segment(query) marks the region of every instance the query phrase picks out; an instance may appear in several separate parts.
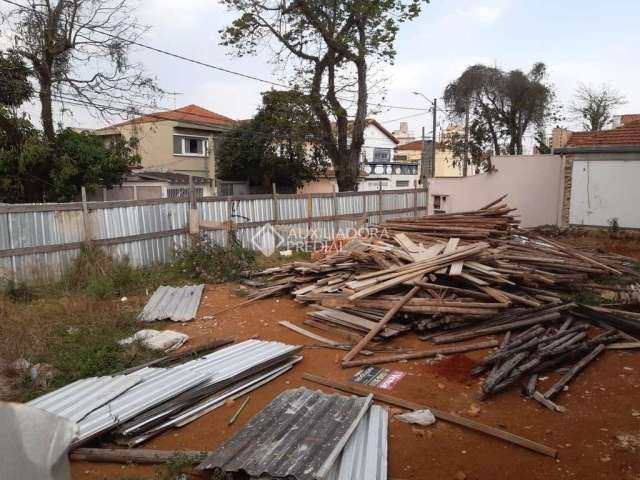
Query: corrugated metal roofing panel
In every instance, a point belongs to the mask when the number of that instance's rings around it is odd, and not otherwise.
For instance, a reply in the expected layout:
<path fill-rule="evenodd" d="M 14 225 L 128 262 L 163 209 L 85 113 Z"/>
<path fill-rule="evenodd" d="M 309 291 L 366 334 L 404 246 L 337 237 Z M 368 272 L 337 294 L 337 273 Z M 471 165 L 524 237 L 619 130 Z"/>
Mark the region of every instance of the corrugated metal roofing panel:
<path fill-rule="evenodd" d="M 75 422 L 79 422 L 90 413 L 122 394 L 143 380 L 142 376 L 134 375 L 95 377 L 79 380 L 55 391 L 35 399 L 26 404 L 42 409 Z"/>
<path fill-rule="evenodd" d="M 139 316 L 139 320 L 148 322 L 152 321 L 169 319 L 175 321 L 189 321 L 195 318 L 204 288 L 203 284 L 195 286 L 187 286 L 179 288 L 164 286 L 159 287 L 154 293 Z"/>
<path fill-rule="evenodd" d="M 371 396 L 367 398 L 325 394 L 319 391 L 312 391 L 305 388 L 285 391 L 275 399 L 261 412 L 251 419 L 249 423 L 202 462 L 198 470 L 221 470 L 227 472 L 245 472 L 255 477 L 266 474 L 272 477 L 293 478 L 297 480 L 312 480 L 326 476 L 353 432 L 371 404 Z"/>
<path fill-rule="evenodd" d="M 118 397 L 94 411 L 79 422 L 79 428 L 77 445 L 98 434 L 110 429 L 119 424 L 130 419 L 156 405 L 178 395 L 183 392 L 193 388 L 207 380 L 210 374 L 200 374 L 171 368 L 153 376 L 137 385 Z"/>
<path fill-rule="evenodd" d="M 387 480 L 387 445 L 388 423 L 388 413 L 386 409 L 380 406 L 372 405 L 364 418 L 360 421 L 356 430 L 350 438 L 341 454 L 339 460 L 335 463 L 325 480 Z"/>

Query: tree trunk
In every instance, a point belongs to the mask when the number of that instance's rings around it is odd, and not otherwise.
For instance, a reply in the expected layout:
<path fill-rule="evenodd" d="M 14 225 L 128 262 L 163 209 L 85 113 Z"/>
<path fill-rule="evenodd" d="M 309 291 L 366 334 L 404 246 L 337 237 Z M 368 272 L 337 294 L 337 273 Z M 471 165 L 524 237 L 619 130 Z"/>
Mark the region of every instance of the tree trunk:
<path fill-rule="evenodd" d="M 40 75 L 39 81 L 40 87 L 40 91 L 39 95 L 41 104 L 41 119 L 45 137 L 50 144 L 53 145 L 55 141 L 55 130 L 53 121 L 52 106 L 52 92 L 51 83 L 47 78 Z"/>
<path fill-rule="evenodd" d="M 336 175 L 336 181 L 340 192 L 349 191 L 358 191 L 358 178 L 360 157 L 360 150 L 356 151 L 354 148 L 346 151 L 340 151 L 337 159 L 333 159 L 334 167 Z"/>

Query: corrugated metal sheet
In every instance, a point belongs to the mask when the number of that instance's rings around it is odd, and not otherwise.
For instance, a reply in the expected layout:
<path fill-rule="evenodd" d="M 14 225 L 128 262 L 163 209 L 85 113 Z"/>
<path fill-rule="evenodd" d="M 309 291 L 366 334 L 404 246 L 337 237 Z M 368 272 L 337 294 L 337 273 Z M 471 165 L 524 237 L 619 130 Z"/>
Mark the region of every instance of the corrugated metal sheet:
<path fill-rule="evenodd" d="M 99 381 L 92 379 L 83 380 L 57 390 L 35 400 L 29 403 L 42 409 L 77 421 L 79 429 L 75 445 L 79 445 L 90 438 L 124 423 L 140 415 L 166 403 L 186 392 L 193 393 L 195 401 L 199 401 L 198 392 L 207 393 L 216 388 L 223 389 L 239 378 L 244 378 L 254 373 L 259 366 L 267 367 L 297 352 L 301 347 L 276 342 L 249 340 L 244 342 L 224 348 L 207 355 L 170 368 L 144 368 L 126 376 L 106 377 L 118 380 L 110 387 L 98 388 Z M 103 402 L 95 392 L 104 392 L 106 396 L 115 392 L 115 384 L 123 386 L 127 378 L 135 380 L 135 385 Z M 156 415 L 169 410 L 169 414 L 173 413 L 170 405 L 153 410 Z M 73 409 L 73 401 L 78 411 Z"/>
<path fill-rule="evenodd" d="M 165 286 L 159 287 L 154 293 L 138 317 L 139 320 L 147 322 L 168 319 L 181 322 L 193 320 L 197 312 L 204 288 L 204 284 L 194 286 L 188 286 L 177 288 Z"/>
<path fill-rule="evenodd" d="M 83 242 L 85 234 L 80 204 L 49 205 L 46 211 L 11 212 L 0 209 L 0 251 L 22 248 Z M 184 199 L 174 202 L 139 204 L 124 202 L 102 206 L 90 203 L 89 218 L 93 237 L 100 240 L 124 238 L 131 236 L 160 233 L 187 228 L 189 205 Z M 209 198 L 198 201 L 198 209 L 203 219 L 212 222 L 226 222 L 231 220 L 237 224 L 237 236 L 245 248 L 256 248 L 252 240 L 261 227 L 244 228 L 242 224 L 249 222 L 274 223 L 273 200 L 270 196 L 247 196 L 242 199 Z M 38 279 L 58 279 L 76 257 L 79 249 L 71 249 L 63 251 L 33 253 L 0 258 L 0 281 L 10 279 L 20 282 Z M 109 253 L 119 259 L 126 259 L 136 266 L 166 263 L 173 260 L 175 251 L 188 247 L 188 236 L 185 232 L 160 238 L 134 239 L 106 247 Z M 364 195 L 360 193 L 337 193 L 338 214 L 360 214 L 366 206 L 371 223 L 378 223 L 379 201 L 381 196 L 384 210 L 413 207 L 414 197 L 413 189 L 406 192 L 387 192 Z M 288 194 L 277 197 L 279 220 L 306 220 L 308 216 L 308 197 L 297 198 Z M 330 194 L 312 195 L 313 216 L 331 217 L 334 213 L 334 199 Z M 317 229 L 317 241 L 325 241 L 335 237 L 335 222 L 329 221 L 314 222 L 313 228 Z M 205 234 L 209 240 L 226 246 L 228 234 L 224 231 L 210 231 Z M 417 195 L 419 207 L 424 211 L 426 200 L 425 192 L 421 189 Z M 338 227 L 342 230 L 348 229 L 354 222 L 340 221 Z M 403 216 L 398 214 L 390 214 L 386 219 Z M 293 227 L 307 224 L 303 223 L 292 223 Z"/>
<path fill-rule="evenodd" d="M 120 375 L 114 376 L 95 377 L 79 380 L 62 388 L 33 400 L 26 404 L 42 409 L 78 423 L 90 413 L 112 400 L 142 381 L 144 377 L 137 375 Z"/>
<path fill-rule="evenodd" d="M 357 428 L 347 443 L 339 458 L 327 476 L 326 480 L 387 480 L 388 424 L 388 413 L 386 409 L 380 406 L 372 405 L 366 415 L 359 423 Z"/>
<path fill-rule="evenodd" d="M 272 477 L 292 478 L 298 480 L 312 480 L 326 477 L 346 444 L 370 406 L 372 398 L 352 397 L 325 394 L 319 391 L 312 391 L 305 388 L 285 391 L 275 399 L 261 412 L 250 420 L 248 424 L 209 456 L 199 465 L 198 470 L 221 470 L 227 472 L 245 472 L 255 477 L 266 474 Z"/>
<path fill-rule="evenodd" d="M 131 447 L 137 446 L 143 443 L 166 430 L 173 427 L 182 427 L 223 405 L 228 398 L 236 399 L 258 388 L 290 370 L 303 357 L 294 357 L 292 360 L 283 365 L 268 370 L 264 373 L 257 374 L 205 399 L 173 416 L 169 419 L 132 438 L 127 437 L 138 432 L 140 428 L 144 426 L 144 421 L 135 423 L 135 419 L 118 431 L 124 438 L 120 441 Z"/>

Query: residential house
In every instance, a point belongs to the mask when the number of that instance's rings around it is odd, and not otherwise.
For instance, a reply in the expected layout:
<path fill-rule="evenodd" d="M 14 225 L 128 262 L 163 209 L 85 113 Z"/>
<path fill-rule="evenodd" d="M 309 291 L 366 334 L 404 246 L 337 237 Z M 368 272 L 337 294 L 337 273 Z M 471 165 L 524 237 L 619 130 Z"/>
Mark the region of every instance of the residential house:
<path fill-rule="evenodd" d="M 564 129 L 553 129 L 553 153 L 562 156 L 564 164 L 564 186 L 562 204 L 562 224 L 597 226 L 612 226 L 626 228 L 640 228 L 640 212 L 637 207 L 640 203 L 640 127 L 640 115 L 624 115 L 616 128 L 592 132 L 571 132 Z"/>
<path fill-rule="evenodd" d="M 364 143 L 361 153 L 361 170 L 358 190 L 363 191 L 368 191 L 381 189 L 386 190 L 409 188 L 414 188 L 415 183 L 418 179 L 418 162 L 405 162 L 399 163 L 394 160 L 394 150 L 399 144 L 399 140 L 390 132 L 374 119 L 367 119 L 364 135 Z M 303 186 L 299 191 L 303 193 L 326 193 L 338 190 L 333 169 L 329 169 L 325 176 Z"/>
<path fill-rule="evenodd" d="M 221 135 L 233 127 L 235 121 L 229 118 L 196 105 L 190 105 L 176 110 L 153 113 L 138 117 L 131 120 L 96 130 L 92 133 L 105 138 L 106 142 L 117 137 L 122 137 L 126 139 L 137 138 L 138 142 L 137 151 L 141 157 L 141 166 L 145 171 L 168 172 L 198 176 L 210 179 L 215 179 L 216 168 L 215 163 L 215 143 Z"/>

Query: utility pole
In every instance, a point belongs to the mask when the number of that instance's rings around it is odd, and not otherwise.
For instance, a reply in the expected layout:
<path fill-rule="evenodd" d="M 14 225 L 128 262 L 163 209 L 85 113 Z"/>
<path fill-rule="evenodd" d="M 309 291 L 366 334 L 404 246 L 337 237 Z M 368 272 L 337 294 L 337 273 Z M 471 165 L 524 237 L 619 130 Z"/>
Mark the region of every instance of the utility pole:
<path fill-rule="evenodd" d="M 420 177 L 420 183 L 422 186 L 422 188 L 426 188 L 427 184 L 427 180 L 429 176 L 429 169 L 428 167 L 431 160 L 427 158 L 426 145 L 425 132 L 425 128 L 423 125 L 422 130 L 422 148 L 420 168 L 421 172 Z"/>
<path fill-rule="evenodd" d="M 431 163 L 431 167 L 429 172 L 430 176 L 435 176 L 436 160 L 436 152 L 437 130 L 437 98 L 433 98 L 433 107 L 432 130 L 432 145 L 431 160 L 430 158 Z"/>
<path fill-rule="evenodd" d="M 464 134 L 465 138 L 464 143 L 464 149 L 463 170 L 463 177 L 466 177 L 468 175 L 469 153 L 469 100 L 467 99 L 465 110 L 465 121 Z"/>

